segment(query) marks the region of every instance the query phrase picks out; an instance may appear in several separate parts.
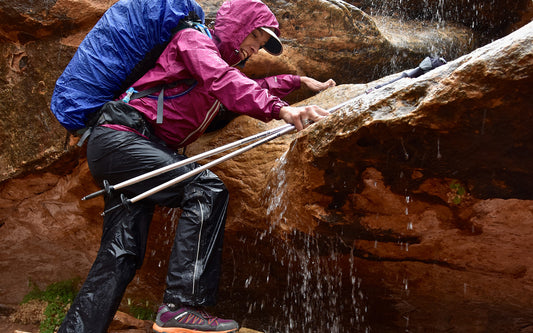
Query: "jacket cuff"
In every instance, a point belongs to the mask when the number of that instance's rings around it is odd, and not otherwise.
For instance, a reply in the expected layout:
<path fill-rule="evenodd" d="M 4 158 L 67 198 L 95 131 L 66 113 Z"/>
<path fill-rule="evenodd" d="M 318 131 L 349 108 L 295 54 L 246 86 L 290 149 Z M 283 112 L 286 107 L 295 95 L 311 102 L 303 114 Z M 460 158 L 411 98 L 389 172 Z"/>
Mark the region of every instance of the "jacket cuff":
<path fill-rule="evenodd" d="M 280 100 L 280 101 L 275 102 L 272 108 L 272 118 L 278 120 L 280 120 L 281 119 L 279 115 L 280 113 L 280 109 L 285 106 L 286 106 L 290 105 L 284 101 Z"/>
<path fill-rule="evenodd" d="M 300 89 L 301 87 L 301 76 L 299 75 L 293 75 L 293 82 L 295 89 L 296 91 L 296 89 Z"/>

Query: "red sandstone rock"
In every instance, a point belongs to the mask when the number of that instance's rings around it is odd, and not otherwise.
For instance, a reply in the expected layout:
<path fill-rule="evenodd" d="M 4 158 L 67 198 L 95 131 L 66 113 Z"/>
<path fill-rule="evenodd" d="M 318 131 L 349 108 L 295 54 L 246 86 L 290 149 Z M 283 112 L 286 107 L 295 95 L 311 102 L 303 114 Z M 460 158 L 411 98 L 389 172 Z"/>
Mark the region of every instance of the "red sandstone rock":
<path fill-rule="evenodd" d="M 531 224 L 533 220 L 531 109 L 532 24 L 519 32 L 460 58 L 416 80 L 405 79 L 354 101 L 327 119 L 298 134 L 288 135 L 212 169 L 225 181 L 231 193 L 226 239 L 225 261 L 218 309 L 257 329 L 285 330 L 291 322 L 295 331 L 347 331 L 347 326 L 357 331 L 439 330 L 515 332 L 531 328 L 533 290 L 531 248 Z M 64 134 L 42 112 L 23 113 L 10 98 L 4 105 L 14 110 L 9 121 L 28 124 L 28 132 L 3 131 L 2 142 L 23 142 L 13 155 L 2 155 L 2 177 L 20 176 L 0 183 L 0 241 L 3 246 L 0 256 L 0 299 L 3 303 L 18 302 L 28 290 L 27 278 L 41 287 L 56 281 L 86 275 L 97 250 L 101 224 L 102 199 L 80 202 L 81 197 L 96 190 L 81 152 L 63 152 Z M 23 103 L 37 98 L 37 105 L 45 105 L 51 93 L 51 84 L 59 71 L 45 43 L 37 41 L 21 46 L 6 45 L 10 61 L 5 77 L 8 85 L 37 93 L 24 95 Z M 178 210 L 159 209 L 154 219 L 145 263 L 128 289 L 127 296 L 159 302 L 164 286 L 165 267 Z M 222 131 L 204 137 L 188 149 L 190 155 L 281 124 L 264 124 L 242 116 Z M 307 102 L 332 107 L 391 77 L 366 85 L 344 85 L 322 93 Z M 42 81 L 34 61 L 41 54 L 44 65 L 53 68 Z M 24 135 L 38 128 L 49 136 Z M 26 156 L 40 155 L 38 164 Z M 61 63 L 69 56 L 60 54 Z"/>

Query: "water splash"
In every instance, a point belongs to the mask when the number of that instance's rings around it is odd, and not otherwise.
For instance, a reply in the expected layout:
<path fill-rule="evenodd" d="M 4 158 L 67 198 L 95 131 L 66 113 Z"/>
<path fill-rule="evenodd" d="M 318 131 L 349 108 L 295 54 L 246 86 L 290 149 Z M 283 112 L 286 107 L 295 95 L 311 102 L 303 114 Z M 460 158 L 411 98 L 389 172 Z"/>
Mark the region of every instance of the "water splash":
<path fill-rule="evenodd" d="M 441 159 L 442 157 L 440 150 L 440 137 L 438 137 L 437 140 L 437 159 Z"/>
<path fill-rule="evenodd" d="M 283 293 L 281 304 L 281 312 L 285 313 L 286 317 L 274 322 L 272 331 L 277 332 L 353 332 L 371 332 L 366 322 L 368 309 L 366 305 L 366 299 L 361 288 L 361 279 L 357 277 L 356 260 L 354 256 L 340 253 L 333 241 L 324 248 L 324 244 L 312 236 L 295 231 L 290 234 L 290 240 L 284 244 L 283 251 L 276 252 L 276 260 L 286 267 L 288 273 L 285 282 L 286 288 Z"/>
<path fill-rule="evenodd" d="M 405 197 L 405 204 L 406 202 L 405 211 L 405 215 L 408 216 L 409 214 L 409 205 L 411 201 L 411 199 L 409 195 L 407 193 L 407 189 L 404 191 L 406 192 Z M 411 217 L 408 221 L 407 226 L 407 230 L 412 230 L 412 222 Z"/>
<path fill-rule="evenodd" d="M 267 204 L 267 216 L 270 221 L 274 221 L 270 226 L 270 233 L 275 225 L 275 221 L 279 221 L 283 221 L 283 216 L 287 208 L 286 205 L 287 205 L 285 200 L 283 200 L 286 190 L 286 186 L 285 167 L 287 163 L 287 152 L 278 158 L 276 165 L 272 172 L 274 176 L 273 182 L 276 187 L 267 186 L 266 192 L 267 194 L 266 200 Z"/>
<path fill-rule="evenodd" d="M 282 155 L 271 174 L 273 180 L 267 188 L 263 199 L 267 208 L 267 217 L 271 222 L 267 230 L 258 231 L 255 240 L 245 239 L 247 245 L 256 242 L 267 243 L 274 262 L 262 267 L 260 275 L 250 276 L 243 281 L 245 288 L 254 288 L 255 283 L 271 283 L 279 296 L 268 305 L 264 300 L 251 304 L 249 310 L 251 315 L 257 311 L 269 312 L 265 309 L 276 306 L 276 313 L 266 328 L 265 332 L 310 332 L 369 332 L 367 299 L 361 287 L 362 280 L 357 276 L 356 260 L 351 249 L 339 239 L 319 237 L 295 230 L 289 232 L 283 231 L 287 224 L 286 217 L 289 206 L 285 197 L 287 189 L 286 179 L 287 155 Z M 285 272 L 282 276 L 278 275 L 280 271 Z M 271 278 L 277 276 L 277 280 Z"/>

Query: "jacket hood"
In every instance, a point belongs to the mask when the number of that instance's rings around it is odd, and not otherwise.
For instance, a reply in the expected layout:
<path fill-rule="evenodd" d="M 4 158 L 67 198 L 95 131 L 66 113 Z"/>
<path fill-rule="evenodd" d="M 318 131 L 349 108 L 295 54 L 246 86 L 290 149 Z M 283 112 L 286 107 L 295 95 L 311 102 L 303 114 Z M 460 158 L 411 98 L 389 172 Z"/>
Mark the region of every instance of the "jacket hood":
<path fill-rule="evenodd" d="M 218 11 L 215 21 L 214 30 L 214 39 L 221 54 L 223 59 L 230 65 L 234 65 L 240 62 L 238 52 L 241 44 L 248 35 L 254 30 L 260 27 L 267 27 L 272 29 L 278 37 L 280 35 L 279 25 L 275 16 L 269 8 L 262 2 L 258 0 L 229 0 L 224 2 Z"/>

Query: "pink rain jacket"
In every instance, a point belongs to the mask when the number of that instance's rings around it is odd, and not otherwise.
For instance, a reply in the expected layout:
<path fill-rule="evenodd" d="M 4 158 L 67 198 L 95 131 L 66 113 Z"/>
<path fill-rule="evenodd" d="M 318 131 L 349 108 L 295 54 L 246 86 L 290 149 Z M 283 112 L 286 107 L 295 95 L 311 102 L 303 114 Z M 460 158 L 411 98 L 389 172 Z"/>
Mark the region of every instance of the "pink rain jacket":
<path fill-rule="evenodd" d="M 278 23 L 274 15 L 265 4 L 257 0 L 231 0 L 225 2 L 218 11 L 212 35 L 213 39 L 193 29 L 185 29 L 178 32 L 173 38 L 157 62 L 155 67 L 134 84 L 134 88 L 139 91 L 163 84 L 176 82 L 185 79 L 195 79 L 198 83 L 188 94 L 173 98 L 191 87 L 186 84 L 180 84 L 174 88 L 165 89 L 165 98 L 162 124 L 156 124 L 157 108 L 157 99 L 153 96 L 131 100 L 130 104 L 143 113 L 154 129 L 155 135 L 162 139 L 172 148 L 182 147 L 196 140 L 205 130 L 217 113 L 221 104 L 230 110 L 241 114 L 245 114 L 264 121 L 279 119 L 280 108 L 288 104 L 280 99 L 292 91 L 300 87 L 300 77 L 295 75 L 280 75 L 258 80 L 253 80 L 247 77 L 234 66 L 240 62 L 238 51 L 243 40 L 257 27 L 272 27 L 279 36 Z"/>

